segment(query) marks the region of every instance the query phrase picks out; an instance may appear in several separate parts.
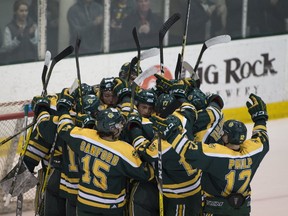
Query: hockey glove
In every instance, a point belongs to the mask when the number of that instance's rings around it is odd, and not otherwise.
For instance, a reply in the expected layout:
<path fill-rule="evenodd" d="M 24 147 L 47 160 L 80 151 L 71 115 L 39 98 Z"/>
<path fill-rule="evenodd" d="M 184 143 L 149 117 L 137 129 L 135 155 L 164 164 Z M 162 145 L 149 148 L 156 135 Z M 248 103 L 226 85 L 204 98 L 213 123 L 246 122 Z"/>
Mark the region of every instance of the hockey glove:
<path fill-rule="evenodd" d="M 264 102 L 260 97 L 252 93 L 249 97 L 252 101 L 253 104 L 252 104 L 248 101 L 247 100 L 246 105 L 251 116 L 251 118 L 254 123 L 260 120 L 262 120 L 267 121 L 268 119 L 266 104 Z"/>
<path fill-rule="evenodd" d="M 83 114 L 77 113 L 76 117 L 75 118 L 75 125 L 79 127 L 86 128 L 92 128 L 90 129 L 94 128 L 95 124 L 95 119 L 91 117 L 91 116 L 87 114 Z"/>
<path fill-rule="evenodd" d="M 138 114 L 140 113 L 133 112 L 131 113 L 129 113 L 127 119 L 127 129 L 130 131 L 132 128 L 137 127 L 142 128 L 142 119 L 140 115 Z"/>
<path fill-rule="evenodd" d="M 217 104 L 217 105 L 221 110 L 224 106 L 224 104 L 223 100 L 220 95 L 211 93 L 210 93 L 206 95 L 206 99 L 208 104 L 211 104 L 212 102 Z"/>
<path fill-rule="evenodd" d="M 155 115 L 153 115 L 149 118 L 153 125 L 153 129 L 160 134 L 161 138 L 167 140 L 177 135 L 178 133 L 183 131 L 183 128 L 181 122 L 176 116 L 170 115 L 165 119 Z"/>
<path fill-rule="evenodd" d="M 34 96 L 31 103 L 32 109 L 34 111 L 34 115 L 37 117 L 42 111 L 49 111 L 50 107 L 50 100 L 46 97 L 38 96 Z"/>
<path fill-rule="evenodd" d="M 194 79 L 190 78 L 184 78 L 183 80 L 185 84 L 186 82 L 186 86 L 187 84 L 189 88 L 196 88 L 197 86 L 196 81 Z"/>
<path fill-rule="evenodd" d="M 73 105 L 74 103 L 74 97 L 69 94 L 69 92 L 68 88 L 64 88 L 61 93 L 60 96 L 60 97 L 57 103 L 57 107 L 56 105 L 58 111 L 62 110 L 66 110 L 69 111 Z"/>
<path fill-rule="evenodd" d="M 113 92 L 118 98 L 118 103 L 120 103 L 123 99 L 125 97 L 130 97 L 131 95 L 131 90 L 130 86 L 129 86 L 127 81 L 121 78 L 118 77 L 114 79 L 114 83 L 115 83 L 113 90 Z"/>
<path fill-rule="evenodd" d="M 205 109 L 207 107 L 207 103 L 206 96 L 201 90 L 197 88 L 193 88 L 192 91 L 189 92 L 187 98 L 189 103 L 190 103 L 198 110 Z"/>
<path fill-rule="evenodd" d="M 157 79 L 156 80 L 156 87 L 159 94 L 164 93 L 169 93 L 170 89 L 172 86 L 172 82 L 164 77 L 165 76 L 162 76 L 158 74 L 154 74 L 154 75 Z"/>
<path fill-rule="evenodd" d="M 188 90 L 188 85 L 182 80 L 177 81 L 179 82 L 173 83 L 172 87 L 171 85 L 170 94 L 173 94 L 174 95 L 176 99 L 182 98 L 186 99 Z"/>

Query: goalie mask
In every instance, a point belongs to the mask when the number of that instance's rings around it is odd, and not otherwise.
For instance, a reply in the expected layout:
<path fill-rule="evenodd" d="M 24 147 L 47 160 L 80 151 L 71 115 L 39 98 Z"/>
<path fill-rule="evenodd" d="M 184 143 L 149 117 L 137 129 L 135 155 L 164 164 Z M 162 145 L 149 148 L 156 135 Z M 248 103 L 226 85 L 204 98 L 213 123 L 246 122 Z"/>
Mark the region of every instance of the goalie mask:
<path fill-rule="evenodd" d="M 236 120 L 228 120 L 224 122 L 223 128 L 224 134 L 227 134 L 228 136 L 228 143 L 236 145 L 239 145 L 243 143 L 246 139 L 247 133 L 247 129 L 244 123 L 241 122 Z"/>
<path fill-rule="evenodd" d="M 125 123 L 125 119 L 124 118 L 118 110 L 114 108 L 109 108 L 99 112 L 97 115 L 95 125 L 96 123 L 96 130 L 104 135 L 108 136 L 112 135 L 116 138 L 119 136 L 123 128 Z"/>

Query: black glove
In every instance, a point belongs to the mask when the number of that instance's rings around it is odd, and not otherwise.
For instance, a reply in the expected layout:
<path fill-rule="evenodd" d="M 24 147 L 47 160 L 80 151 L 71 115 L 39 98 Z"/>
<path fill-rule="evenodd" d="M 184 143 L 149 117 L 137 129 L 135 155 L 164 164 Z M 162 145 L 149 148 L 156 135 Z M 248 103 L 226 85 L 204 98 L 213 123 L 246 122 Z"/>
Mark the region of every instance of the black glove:
<path fill-rule="evenodd" d="M 178 100 L 178 98 L 182 98 L 186 99 L 188 90 L 188 85 L 182 80 L 177 81 L 179 82 L 173 83 L 172 87 L 171 85 L 170 94 L 173 94 Z"/>
<path fill-rule="evenodd" d="M 183 131 L 183 128 L 181 122 L 176 116 L 170 115 L 165 119 L 155 115 L 154 115 L 149 118 L 150 120 L 153 124 L 153 129 L 160 134 L 161 138 L 164 139 L 168 140 L 168 139 L 173 137 L 177 135 L 178 133 Z"/>
<path fill-rule="evenodd" d="M 90 129 L 94 128 L 95 124 L 95 119 L 93 118 L 88 114 L 83 114 L 77 113 L 76 117 L 75 118 L 75 125 L 79 127 L 86 128 L 92 128 Z"/>
<path fill-rule="evenodd" d="M 46 97 L 38 96 L 34 96 L 31 103 L 32 109 L 34 111 L 34 115 L 37 117 L 42 111 L 49 111 L 50 107 L 50 100 Z"/>
<path fill-rule="evenodd" d="M 61 93 L 60 96 L 59 101 L 58 99 L 56 107 L 59 112 L 62 108 L 62 110 L 66 110 L 69 111 L 73 105 L 74 103 L 74 97 L 69 94 L 69 90 L 68 88 L 64 88 Z"/>
<path fill-rule="evenodd" d="M 132 112 L 133 113 L 129 113 L 127 119 L 127 124 L 126 122 L 127 128 L 130 131 L 132 128 L 137 127 L 142 128 L 142 119 L 140 115 L 138 114 L 140 113 Z"/>
<path fill-rule="evenodd" d="M 254 123 L 260 120 L 262 120 L 267 121 L 268 119 L 266 104 L 264 102 L 260 97 L 252 93 L 249 97 L 252 101 L 253 104 L 252 104 L 248 101 L 247 100 L 246 105 L 251 116 L 251 118 Z"/>
<path fill-rule="evenodd" d="M 207 103 L 206 96 L 201 90 L 197 88 L 193 88 L 188 94 L 187 96 L 188 102 L 192 104 L 197 110 L 205 109 L 207 107 Z"/>
<path fill-rule="evenodd" d="M 165 78 L 165 77 L 158 74 L 154 74 L 154 75 L 157 79 L 156 80 L 156 87 L 159 94 L 164 93 L 169 93 L 171 86 L 172 88 L 173 83 L 169 80 Z"/>
<path fill-rule="evenodd" d="M 113 88 L 113 92 L 118 98 L 118 103 L 122 101 L 125 96 L 130 97 L 131 95 L 131 89 L 127 81 L 121 78 L 118 77 L 114 79 L 114 82 L 115 84 Z"/>

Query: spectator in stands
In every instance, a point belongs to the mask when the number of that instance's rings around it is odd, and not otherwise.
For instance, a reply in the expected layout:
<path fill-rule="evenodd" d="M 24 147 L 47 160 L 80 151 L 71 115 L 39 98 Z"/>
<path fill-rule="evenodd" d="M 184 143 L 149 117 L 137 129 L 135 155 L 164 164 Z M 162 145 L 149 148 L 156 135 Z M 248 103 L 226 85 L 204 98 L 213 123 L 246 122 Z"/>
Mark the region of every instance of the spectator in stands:
<path fill-rule="evenodd" d="M 227 12 L 226 0 L 210 0 L 213 5 L 214 5 L 215 9 L 212 13 L 211 16 L 211 27 L 210 31 L 211 37 L 212 37 L 224 34 L 226 33 Z"/>
<path fill-rule="evenodd" d="M 199 0 L 192 0 L 191 3 L 190 13 L 188 25 L 187 43 L 196 43 L 205 41 L 206 37 L 206 25 L 209 20 L 212 13 L 215 8 L 215 6 L 207 3 L 209 3 L 210 2 Z"/>
<path fill-rule="evenodd" d="M 2 49 L 6 56 L 6 63 L 12 63 L 28 61 L 37 60 L 37 53 L 38 35 L 37 26 L 35 22 L 28 16 L 29 10 L 29 5 L 27 1 L 23 0 L 16 0 L 13 6 L 13 18 L 10 23 L 6 25 L 4 32 Z"/>
<path fill-rule="evenodd" d="M 285 20 L 288 16 L 287 12 L 288 8 L 288 1 L 286 0 L 249 0 L 249 8 L 248 13 L 249 17 L 250 33 L 251 36 L 267 35 L 280 34 L 286 32 Z"/>
<path fill-rule="evenodd" d="M 131 13 L 135 6 L 134 4 L 134 0 L 113 0 L 111 3 L 111 12 L 110 31 L 110 50 L 115 50 L 119 49 L 119 44 L 118 42 L 119 36 L 121 33 L 123 21 L 128 15 L 129 14 Z"/>
<path fill-rule="evenodd" d="M 123 49 L 128 49 L 135 48 L 135 43 L 133 43 L 132 30 L 135 26 L 136 27 L 140 43 L 142 48 L 152 47 L 154 46 L 158 46 L 159 43 L 158 38 L 158 34 L 161 27 L 163 23 L 162 18 L 157 15 L 156 13 L 152 12 L 151 7 L 151 0 L 136 0 L 136 10 L 130 13 L 123 22 L 122 32 L 120 36 L 121 36 L 119 43 L 121 43 Z"/>
<path fill-rule="evenodd" d="M 68 12 L 67 17 L 68 22 L 69 26 L 70 38 L 70 44 L 74 45 L 76 41 L 77 34 L 81 40 L 80 53 L 85 54 L 101 52 L 103 48 L 103 15 L 104 11 L 102 5 L 92 0 L 79 0 L 73 5 L 72 5 Z"/>
<path fill-rule="evenodd" d="M 46 33 L 47 39 L 47 49 L 51 52 L 52 56 L 56 56 L 58 53 L 58 43 L 59 23 L 59 8 L 60 0 L 50 0 L 48 1 L 47 2 L 47 8 L 46 10 L 47 16 L 46 15 L 47 21 L 47 29 Z M 29 11 L 29 15 L 37 24 L 38 18 L 38 0 L 32 0 L 30 6 Z"/>

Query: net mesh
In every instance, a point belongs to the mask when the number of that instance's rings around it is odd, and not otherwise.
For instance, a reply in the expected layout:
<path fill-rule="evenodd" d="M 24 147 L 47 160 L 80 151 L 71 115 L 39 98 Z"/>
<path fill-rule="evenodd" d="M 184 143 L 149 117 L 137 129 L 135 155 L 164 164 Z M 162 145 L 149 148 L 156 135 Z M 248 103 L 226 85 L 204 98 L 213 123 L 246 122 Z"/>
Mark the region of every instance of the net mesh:
<path fill-rule="evenodd" d="M 0 103 L 0 142 L 15 134 L 25 127 L 26 124 L 24 120 L 24 106 L 30 102 L 28 101 L 17 101 L 19 102 Z M 24 132 L 23 132 L 13 138 L 0 146 L 0 179 L 3 179 L 7 174 L 17 163 L 19 159 L 19 156 L 24 144 Z M 13 197 L 9 205 L 4 207 L 4 204 L 6 199 L 6 195 L 0 187 L 0 215 L 4 213 L 8 213 L 15 212 L 16 206 L 17 197 Z M 32 210 L 34 207 L 34 201 L 36 189 L 32 187 L 32 189 L 25 193 L 23 197 L 23 210 Z M 27 124 L 31 123 L 33 119 L 32 117 L 28 117 L 28 121 Z"/>

